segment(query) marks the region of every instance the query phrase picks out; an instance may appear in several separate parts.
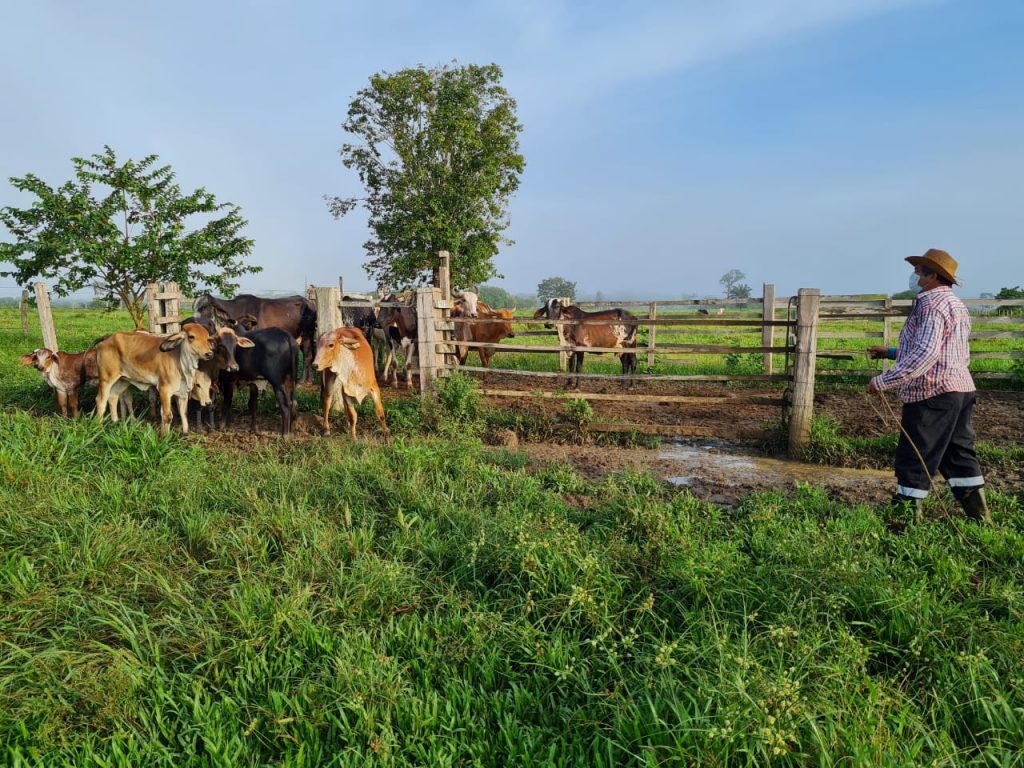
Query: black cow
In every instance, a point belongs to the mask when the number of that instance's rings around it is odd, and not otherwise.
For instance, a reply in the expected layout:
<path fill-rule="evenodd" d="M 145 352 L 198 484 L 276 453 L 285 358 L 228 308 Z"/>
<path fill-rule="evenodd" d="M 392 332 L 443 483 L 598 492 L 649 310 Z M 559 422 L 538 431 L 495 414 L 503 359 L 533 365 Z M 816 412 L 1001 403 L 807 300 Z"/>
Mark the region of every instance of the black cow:
<path fill-rule="evenodd" d="M 197 299 L 194 305 L 195 313 L 212 320 L 217 327 L 234 327 L 244 316 L 252 316 L 256 329 L 279 328 L 288 332 L 301 347 L 304 362 L 303 367 L 304 381 L 311 381 L 312 362 L 315 351 L 316 331 L 316 310 L 305 297 L 296 295 L 279 298 L 264 298 L 244 293 L 232 299 L 224 299 L 205 294 Z"/>
<path fill-rule="evenodd" d="M 233 372 L 221 370 L 219 379 L 222 396 L 222 425 L 230 426 L 232 413 L 231 409 L 235 385 L 239 383 L 248 383 L 250 387 L 249 410 L 251 430 L 255 431 L 255 419 L 259 387 L 264 381 L 274 390 L 282 414 L 281 435 L 290 434 L 292 419 L 298 414 L 295 399 L 298 348 L 292 335 L 279 328 L 264 328 L 246 332 L 242 326 L 236 326 L 234 333 L 240 345 L 234 353 L 239 369 Z M 240 348 L 242 338 L 252 342 L 252 348 Z"/>

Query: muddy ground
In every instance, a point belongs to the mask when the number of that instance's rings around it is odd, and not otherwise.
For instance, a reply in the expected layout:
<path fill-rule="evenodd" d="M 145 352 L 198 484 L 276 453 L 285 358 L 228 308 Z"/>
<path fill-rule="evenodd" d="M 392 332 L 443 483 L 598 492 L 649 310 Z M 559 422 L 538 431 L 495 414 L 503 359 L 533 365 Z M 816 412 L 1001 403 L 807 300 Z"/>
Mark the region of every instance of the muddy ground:
<path fill-rule="evenodd" d="M 566 462 L 593 478 L 631 468 L 648 469 L 714 503 L 732 505 L 756 490 L 792 490 L 798 482 L 820 485 L 842 501 L 880 503 L 891 496 L 894 481 L 891 470 L 828 467 L 765 457 L 756 448 L 781 415 L 781 405 L 764 402 L 783 397 L 782 388 L 742 387 L 717 383 L 650 382 L 630 390 L 636 394 L 709 398 L 709 402 L 629 401 L 591 401 L 596 424 L 656 425 L 665 431 L 662 447 L 653 449 L 508 441 L 530 454 L 535 463 Z M 898 417 L 899 403 L 891 393 L 885 400 L 853 390 L 819 392 L 815 398 L 815 412 L 831 414 L 842 426 L 845 435 L 876 436 L 897 432 L 886 401 Z M 1024 392 L 980 391 L 973 421 L 978 439 L 1002 447 L 1019 447 L 1024 426 Z M 235 428 L 203 439 L 245 450 L 275 438 L 279 419 L 260 413 L 257 435 L 249 434 L 247 417 L 238 412 Z M 565 404 L 557 399 L 486 397 L 488 406 L 529 411 L 556 421 Z M 987 469 L 987 480 L 993 488 L 1012 493 L 1024 493 L 1024 467 Z M 295 439 L 322 439 L 317 415 L 302 412 L 297 423 Z M 489 373 L 482 384 L 489 389 L 523 388 L 512 376 Z M 583 383 L 587 391 L 601 393 L 623 392 L 620 382 L 595 380 Z M 552 391 L 565 384 L 560 378 L 530 381 L 531 390 Z M 343 412 L 334 415 L 332 439 L 348 439 Z M 406 390 L 382 387 L 385 401 L 409 395 Z"/>

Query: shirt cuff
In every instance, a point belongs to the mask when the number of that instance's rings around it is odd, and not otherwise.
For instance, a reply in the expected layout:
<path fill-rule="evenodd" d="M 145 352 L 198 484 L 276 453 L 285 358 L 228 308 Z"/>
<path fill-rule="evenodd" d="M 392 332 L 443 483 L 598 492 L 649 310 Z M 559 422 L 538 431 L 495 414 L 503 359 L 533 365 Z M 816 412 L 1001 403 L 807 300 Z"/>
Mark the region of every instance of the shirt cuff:
<path fill-rule="evenodd" d="M 887 350 L 887 358 L 891 360 L 896 360 L 897 347 L 888 347 Z"/>

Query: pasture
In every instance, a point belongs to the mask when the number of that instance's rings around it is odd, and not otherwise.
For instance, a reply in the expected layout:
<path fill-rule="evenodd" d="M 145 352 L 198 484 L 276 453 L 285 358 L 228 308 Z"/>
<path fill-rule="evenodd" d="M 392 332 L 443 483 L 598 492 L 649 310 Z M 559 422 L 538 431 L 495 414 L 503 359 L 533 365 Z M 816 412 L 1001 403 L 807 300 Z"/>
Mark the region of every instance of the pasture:
<path fill-rule="evenodd" d="M 364 417 L 358 443 L 343 437 L 235 443 L 176 434 L 160 441 L 151 425 L 54 419 L 51 393 L 16 357 L 41 341 L 22 337 L 15 310 L 0 314 L 0 762 L 18 766 L 499 765 L 1014 765 L 1024 747 L 1024 512 L 1019 494 L 992 492 L 993 529 L 944 518 L 908 528 L 885 507 L 843 502 L 809 485 L 750 495 L 736 507 L 717 507 L 639 470 L 594 477 L 562 462 L 539 462 L 527 451 L 485 447 L 478 403 L 456 391 L 421 409 L 417 398 L 390 399 L 386 409 L 397 443 L 385 447 Z M 61 347 L 81 350 L 99 334 L 126 327 L 125 316 L 57 310 Z M 498 353 L 494 364 L 548 365 L 555 356 Z M 588 356 L 586 371 L 619 365 L 614 358 Z M 314 411 L 317 394 L 303 390 L 299 407 Z M 729 371 L 726 358 L 699 365 Z"/>

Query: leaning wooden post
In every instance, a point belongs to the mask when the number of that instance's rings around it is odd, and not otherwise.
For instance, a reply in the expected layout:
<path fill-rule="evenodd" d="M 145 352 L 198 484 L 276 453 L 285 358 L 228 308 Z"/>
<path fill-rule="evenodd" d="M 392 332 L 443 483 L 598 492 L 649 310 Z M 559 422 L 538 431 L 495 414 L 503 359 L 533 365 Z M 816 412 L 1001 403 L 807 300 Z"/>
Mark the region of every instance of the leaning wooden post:
<path fill-rule="evenodd" d="M 453 340 L 455 327 L 450 318 L 452 295 L 451 287 L 450 256 L 448 251 L 443 250 L 438 252 L 439 262 L 438 275 L 439 303 L 435 308 L 436 326 L 439 341 L 445 343 L 443 355 L 438 359 L 439 366 L 437 370 L 437 375 L 443 376 L 447 374 L 449 366 L 454 367 L 455 361 L 455 347 L 447 343 Z"/>
<path fill-rule="evenodd" d="M 35 291 L 44 347 L 54 352 L 59 351 L 57 340 L 47 288 L 45 284 L 41 282 L 36 282 L 34 286 Z"/>
<path fill-rule="evenodd" d="M 438 340 L 436 306 L 440 299 L 440 288 L 417 288 L 416 297 L 417 331 L 417 357 L 419 369 L 419 385 L 421 394 L 431 391 L 438 366 L 437 344 Z"/>
<path fill-rule="evenodd" d="M 29 330 L 28 325 L 28 315 L 29 293 L 28 289 L 23 289 L 22 292 L 20 306 L 21 325 L 23 335 L 28 335 Z"/>
<path fill-rule="evenodd" d="M 820 289 L 803 288 L 798 291 L 796 339 L 796 348 L 794 358 L 794 375 L 792 401 L 789 419 L 789 453 L 795 457 L 810 444 L 815 378 L 817 326 L 820 301 Z"/>
<path fill-rule="evenodd" d="M 883 319 L 883 345 L 887 348 L 891 346 L 892 332 L 892 319 L 889 314 L 892 310 L 892 297 L 886 297 L 884 304 L 886 314 Z M 883 371 L 888 370 L 892 362 L 888 358 L 884 356 L 882 364 Z"/>
<path fill-rule="evenodd" d="M 764 283 L 762 298 L 762 319 L 767 322 L 774 322 L 775 284 Z M 767 347 L 774 346 L 774 326 L 765 324 L 762 328 L 762 346 Z M 773 365 L 773 352 L 765 352 L 763 356 L 764 373 L 771 376 Z"/>
<path fill-rule="evenodd" d="M 655 364 L 655 354 L 657 326 L 652 324 L 648 326 L 649 331 L 648 338 L 647 365 L 652 368 Z M 653 301 L 650 304 L 648 316 L 651 320 L 657 320 L 657 302 Z"/>
<path fill-rule="evenodd" d="M 439 262 L 437 288 L 441 289 L 440 299 L 444 301 L 450 301 L 452 297 L 451 292 L 450 255 L 448 251 L 438 251 Z"/>
<path fill-rule="evenodd" d="M 180 313 L 180 303 L 181 295 L 178 283 L 173 281 L 161 283 L 161 289 L 164 296 L 163 302 L 164 318 L 164 333 L 174 333 L 180 330 L 180 321 L 183 319 Z"/>
<path fill-rule="evenodd" d="M 314 292 L 317 309 L 317 339 L 325 333 L 342 327 L 343 323 L 340 305 L 341 297 L 340 288 L 315 286 Z"/>

